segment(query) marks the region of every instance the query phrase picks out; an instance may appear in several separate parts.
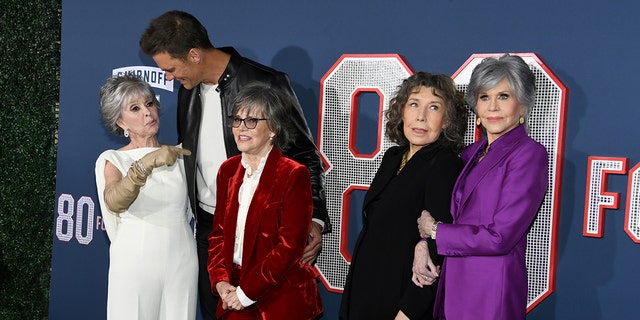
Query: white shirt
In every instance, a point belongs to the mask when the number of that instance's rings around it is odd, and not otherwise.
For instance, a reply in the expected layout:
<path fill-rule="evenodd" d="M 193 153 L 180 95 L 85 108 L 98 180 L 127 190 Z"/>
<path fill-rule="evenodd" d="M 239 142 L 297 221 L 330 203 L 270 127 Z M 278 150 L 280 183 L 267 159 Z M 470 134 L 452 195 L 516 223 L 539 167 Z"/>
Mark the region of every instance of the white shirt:
<path fill-rule="evenodd" d="M 216 203 L 216 181 L 217 173 L 221 164 L 227 159 L 227 155 L 224 142 L 224 130 L 227 130 L 224 124 L 226 122 L 222 118 L 222 107 L 219 93 L 216 89 L 219 85 L 208 85 L 201 83 L 202 116 L 199 135 L 198 143 L 196 183 L 199 203 L 198 205 L 206 211 L 212 214 L 214 213 Z"/>
<path fill-rule="evenodd" d="M 258 166 L 254 172 L 247 162 L 244 153 L 242 155 L 241 165 L 245 168 L 245 173 L 242 184 L 239 189 L 238 200 L 239 205 L 235 237 L 233 262 L 238 265 L 242 265 L 244 238 L 244 234 L 249 207 L 258 184 L 267 159 L 271 150 L 271 148 L 260 161 Z M 247 297 L 238 285 L 236 292 L 239 300 L 244 307 L 249 306 L 256 302 Z"/>
<path fill-rule="evenodd" d="M 251 201 L 259 182 L 262 172 L 271 149 L 269 149 L 265 156 L 261 159 L 256 170 L 252 172 L 252 168 L 248 164 L 244 153 L 242 154 L 241 165 L 245 168 L 245 172 L 242 185 L 240 187 L 238 197 L 239 208 L 238 210 L 237 223 L 235 235 L 234 255 L 233 262 L 238 265 L 242 265 L 242 258 L 244 239 L 244 232 L 249 208 Z"/>

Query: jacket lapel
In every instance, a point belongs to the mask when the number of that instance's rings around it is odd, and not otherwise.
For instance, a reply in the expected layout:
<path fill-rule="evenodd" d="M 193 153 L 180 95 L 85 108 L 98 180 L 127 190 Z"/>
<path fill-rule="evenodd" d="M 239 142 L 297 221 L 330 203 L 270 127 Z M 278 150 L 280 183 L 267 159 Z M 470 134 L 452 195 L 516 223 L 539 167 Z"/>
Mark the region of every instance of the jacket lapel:
<path fill-rule="evenodd" d="M 462 204 L 469 198 L 469 193 L 465 191 L 464 187 L 466 183 L 470 183 L 468 177 L 469 173 L 474 166 L 474 162 L 483 145 L 485 145 L 486 137 L 485 140 L 480 141 L 469 146 L 467 150 L 464 150 L 461 156 L 464 162 L 464 166 L 454 186 L 451 201 L 451 213 L 454 219 L 456 219 L 462 207 Z M 458 201 L 457 192 L 463 192 Z"/>
<path fill-rule="evenodd" d="M 389 156 L 388 160 L 385 165 L 381 165 L 375 177 L 375 183 L 372 181 L 363 201 L 363 208 L 367 209 L 366 208 L 369 203 L 387 186 L 389 181 L 393 178 L 400 163 L 406 148 L 397 148 L 392 150 L 388 150 L 388 152 L 393 152 Z"/>
<path fill-rule="evenodd" d="M 230 192 L 229 196 L 227 197 L 228 201 L 226 208 L 224 226 L 224 239 L 235 239 L 239 206 L 238 198 L 239 190 L 244 178 L 245 170 L 242 165 L 238 165 L 238 168 L 229 181 L 228 189 Z M 225 249 L 226 261 L 233 261 L 234 249 L 234 241 L 225 242 Z"/>
<path fill-rule="evenodd" d="M 276 176 L 277 165 L 282 154 L 273 148 L 268 157 L 264 167 L 257 187 L 252 198 L 248 211 L 244 234 L 243 259 L 243 265 L 250 263 L 248 260 L 253 254 L 259 226 L 262 218 L 263 209 L 270 201 L 273 194 Z"/>
<path fill-rule="evenodd" d="M 459 207 L 452 210 L 455 219 L 461 211 L 463 211 L 471 195 L 475 189 L 486 176 L 491 173 L 493 168 L 503 162 L 504 158 L 512 152 L 517 146 L 523 137 L 527 136 L 524 126 L 520 125 L 508 133 L 493 142 L 489 151 L 481 161 L 474 164 L 485 143 L 478 143 L 474 145 L 474 149 L 460 176 L 466 176 L 463 188 Z"/>
<path fill-rule="evenodd" d="M 187 90 L 182 85 L 179 90 L 179 108 L 178 110 L 180 114 L 178 118 L 179 134 L 179 141 L 185 149 L 191 150 L 193 156 L 184 157 L 184 163 L 190 202 L 194 214 L 198 205 L 196 199 L 197 188 L 196 183 L 196 167 L 198 139 L 199 135 L 200 121 L 202 114 L 202 109 L 200 97 L 200 87 L 199 85 L 191 90 Z M 194 216 L 197 218 L 197 214 Z"/>

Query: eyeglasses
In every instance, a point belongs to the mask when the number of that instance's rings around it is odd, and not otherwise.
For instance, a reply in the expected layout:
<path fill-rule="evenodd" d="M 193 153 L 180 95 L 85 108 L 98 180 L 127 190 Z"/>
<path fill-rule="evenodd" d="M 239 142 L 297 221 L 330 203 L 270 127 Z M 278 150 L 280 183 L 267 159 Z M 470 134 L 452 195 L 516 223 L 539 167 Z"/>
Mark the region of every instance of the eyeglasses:
<path fill-rule="evenodd" d="M 255 129 L 257 125 L 260 120 L 268 120 L 268 118 L 262 118 L 248 117 L 244 118 L 244 119 L 237 116 L 233 116 L 232 119 L 232 127 L 234 128 L 238 128 L 243 121 L 245 126 L 248 129 Z"/>

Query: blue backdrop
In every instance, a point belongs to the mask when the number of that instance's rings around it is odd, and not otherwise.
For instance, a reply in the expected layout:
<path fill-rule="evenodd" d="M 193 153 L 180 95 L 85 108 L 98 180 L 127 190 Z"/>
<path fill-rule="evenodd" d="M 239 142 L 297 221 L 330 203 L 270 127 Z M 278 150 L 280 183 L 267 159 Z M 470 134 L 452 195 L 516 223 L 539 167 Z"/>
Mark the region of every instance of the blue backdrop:
<path fill-rule="evenodd" d="M 528 314 L 528 319 L 636 319 L 639 287 L 640 244 L 633 242 L 623 229 L 629 175 L 614 175 L 608 178 L 607 191 L 620 193 L 620 209 L 606 210 L 603 238 L 584 237 L 583 227 L 588 156 L 629 158 L 629 168 L 640 162 L 640 151 L 634 142 L 640 133 L 635 87 L 640 69 L 640 44 L 636 40 L 640 30 L 639 3 L 629 2 L 622 5 L 609 1 L 561 1 L 543 0 L 526 2 L 497 0 L 473 1 L 387 1 L 375 0 L 327 1 L 195 1 L 119 0 L 92 2 L 65 0 L 62 6 L 62 40 L 60 110 L 56 205 L 54 209 L 53 265 L 51 284 L 50 319 L 105 319 L 108 240 L 102 228 L 94 180 L 94 161 L 103 150 L 123 146 L 127 141 L 110 135 L 104 128 L 99 117 L 98 90 L 114 69 L 130 66 L 155 66 L 154 62 L 139 51 L 139 36 L 152 18 L 172 9 L 181 9 L 194 14 L 207 28 L 214 46 L 234 46 L 242 55 L 289 73 L 313 134 L 317 135 L 320 80 L 342 54 L 400 54 L 413 69 L 452 75 L 473 53 L 530 52 L 537 54 L 570 90 L 567 116 L 555 292 Z M 162 103 L 160 141 L 167 143 L 176 143 L 176 86 L 174 92 L 156 88 Z M 321 288 L 325 309 L 324 319 L 336 319 L 340 295 Z"/>

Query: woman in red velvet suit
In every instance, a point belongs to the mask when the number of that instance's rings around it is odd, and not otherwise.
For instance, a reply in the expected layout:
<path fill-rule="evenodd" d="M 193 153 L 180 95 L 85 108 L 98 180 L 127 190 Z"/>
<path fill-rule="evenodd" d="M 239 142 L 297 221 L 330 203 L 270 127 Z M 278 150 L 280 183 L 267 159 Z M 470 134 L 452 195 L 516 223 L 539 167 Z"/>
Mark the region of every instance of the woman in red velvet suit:
<path fill-rule="evenodd" d="M 313 205 L 309 170 L 303 165 L 282 155 L 283 148 L 292 137 L 285 105 L 292 103 L 286 94 L 262 84 L 256 84 L 243 88 L 233 102 L 231 125 L 236 143 L 242 154 L 228 159 L 220 167 L 217 179 L 217 206 L 215 210 L 213 229 L 209 237 L 208 270 L 214 294 L 220 295 L 216 316 L 223 319 L 314 319 L 322 313 L 322 307 L 314 272 L 310 266 L 301 262 L 311 222 Z"/>

